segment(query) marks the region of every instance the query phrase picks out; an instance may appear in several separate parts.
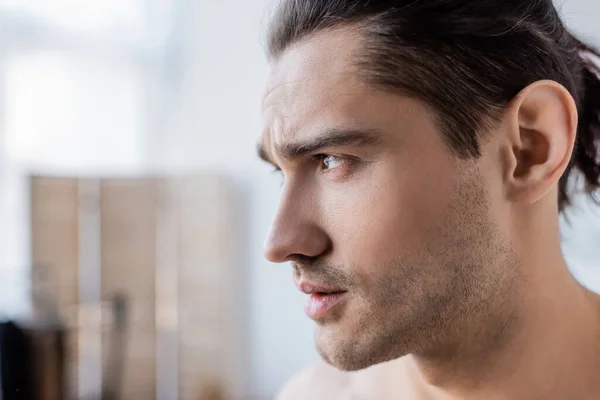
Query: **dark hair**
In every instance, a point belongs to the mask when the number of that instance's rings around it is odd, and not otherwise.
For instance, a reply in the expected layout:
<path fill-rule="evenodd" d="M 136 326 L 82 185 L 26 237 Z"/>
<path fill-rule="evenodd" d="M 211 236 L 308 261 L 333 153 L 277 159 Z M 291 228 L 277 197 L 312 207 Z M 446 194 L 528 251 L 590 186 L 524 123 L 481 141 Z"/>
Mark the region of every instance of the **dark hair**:
<path fill-rule="evenodd" d="M 568 168 L 559 183 L 559 210 L 569 204 L 568 181 L 574 168 L 578 168 L 585 178 L 587 192 L 593 195 L 600 185 L 600 89 L 599 70 L 589 57 L 599 55 L 596 50 L 575 38 L 564 26 L 551 0 L 282 0 L 271 23 L 268 38 L 268 56 L 275 59 L 292 44 L 317 32 L 330 28 L 355 25 L 364 33 L 363 52 L 357 56 L 357 65 L 363 79 L 380 88 L 402 93 L 422 100 L 433 108 L 448 145 L 460 158 L 479 157 L 480 141 L 490 124 L 499 118 L 501 110 L 524 88 L 535 81 L 547 79 L 560 83 L 571 93 L 578 107 L 579 121 L 575 150 Z"/>

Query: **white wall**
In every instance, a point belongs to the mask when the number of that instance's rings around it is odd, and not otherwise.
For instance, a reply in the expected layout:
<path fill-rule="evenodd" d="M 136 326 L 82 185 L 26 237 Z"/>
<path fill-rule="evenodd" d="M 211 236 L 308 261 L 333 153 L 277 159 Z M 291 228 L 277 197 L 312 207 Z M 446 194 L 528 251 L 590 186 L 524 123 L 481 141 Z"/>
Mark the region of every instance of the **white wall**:
<path fill-rule="evenodd" d="M 568 26 L 572 31 L 582 35 L 582 38 L 587 38 L 600 45 L 600 26 L 598 23 L 598 18 L 600 15 L 600 3 L 594 0 L 553 0 L 556 7 Z"/>
<path fill-rule="evenodd" d="M 581 282 L 595 291 L 600 292 L 600 207 L 596 206 L 586 197 L 580 196 L 574 201 L 574 206 L 567 214 L 572 224 L 563 223 L 563 250 L 574 274 Z M 597 21 L 600 16 L 600 3 L 593 0 L 555 0 L 554 2 L 563 18 L 573 33 L 595 45 L 600 47 L 600 26 Z"/>

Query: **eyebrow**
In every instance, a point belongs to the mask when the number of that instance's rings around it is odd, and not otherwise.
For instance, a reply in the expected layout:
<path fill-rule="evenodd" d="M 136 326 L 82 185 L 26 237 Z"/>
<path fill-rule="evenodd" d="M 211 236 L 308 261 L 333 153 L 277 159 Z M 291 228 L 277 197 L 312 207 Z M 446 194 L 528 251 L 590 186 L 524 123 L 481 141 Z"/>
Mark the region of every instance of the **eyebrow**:
<path fill-rule="evenodd" d="M 319 150 L 331 147 L 350 146 L 365 146 L 374 145 L 381 142 L 382 136 L 381 132 L 374 130 L 336 129 L 329 129 L 314 139 L 293 143 L 287 143 L 275 146 L 275 152 L 283 158 L 289 160 L 298 158 L 313 153 L 318 152 Z M 258 143 L 257 148 L 258 156 L 263 160 L 269 163 L 274 164 L 268 152 L 262 143 Z"/>

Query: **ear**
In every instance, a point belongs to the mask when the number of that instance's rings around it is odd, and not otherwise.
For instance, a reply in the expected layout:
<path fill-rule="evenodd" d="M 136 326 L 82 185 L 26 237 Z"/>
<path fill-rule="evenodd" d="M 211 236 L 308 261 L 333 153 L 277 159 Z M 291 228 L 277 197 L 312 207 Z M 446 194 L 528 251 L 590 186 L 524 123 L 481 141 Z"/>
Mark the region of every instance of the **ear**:
<path fill-rule="evenodd" d="M 572 155 L 577 129 L 577 109 L 572 96 L 563 86 L 553 81 L 544 80 L 533 83 L 521 91 L 513 100 L 509 106 L 509 143 L 512 148 L 509 152 L 511 160 L 507 165 L 507 193 L 509 200 L 519 203 L 532 204 L 538 201 L 554 188 L 567 167 Z"/>

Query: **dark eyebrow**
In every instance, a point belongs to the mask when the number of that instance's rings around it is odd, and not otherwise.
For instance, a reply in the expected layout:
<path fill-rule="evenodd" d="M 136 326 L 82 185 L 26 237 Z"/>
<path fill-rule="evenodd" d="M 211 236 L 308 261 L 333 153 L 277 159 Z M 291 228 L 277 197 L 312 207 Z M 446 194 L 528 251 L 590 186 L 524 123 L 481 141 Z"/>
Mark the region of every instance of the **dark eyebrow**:
<path fill-rule="evenodd" d="M 313 153 L 318 152 L 319 150 L 331 147 L 348 146 L 367 146 L 376 144 L 381 141 L 382 136 L 381 132 L 374 130 L 335 129 L 330 129 L 313 139 L 295 143 L 287 143 L 275 146 L 275 152 L 284 159 L 293 159 Z M 262 144 L 258 143 L 257 148 L 259 157 L 268 163 L 273 163 L 269 154 Z"/>

